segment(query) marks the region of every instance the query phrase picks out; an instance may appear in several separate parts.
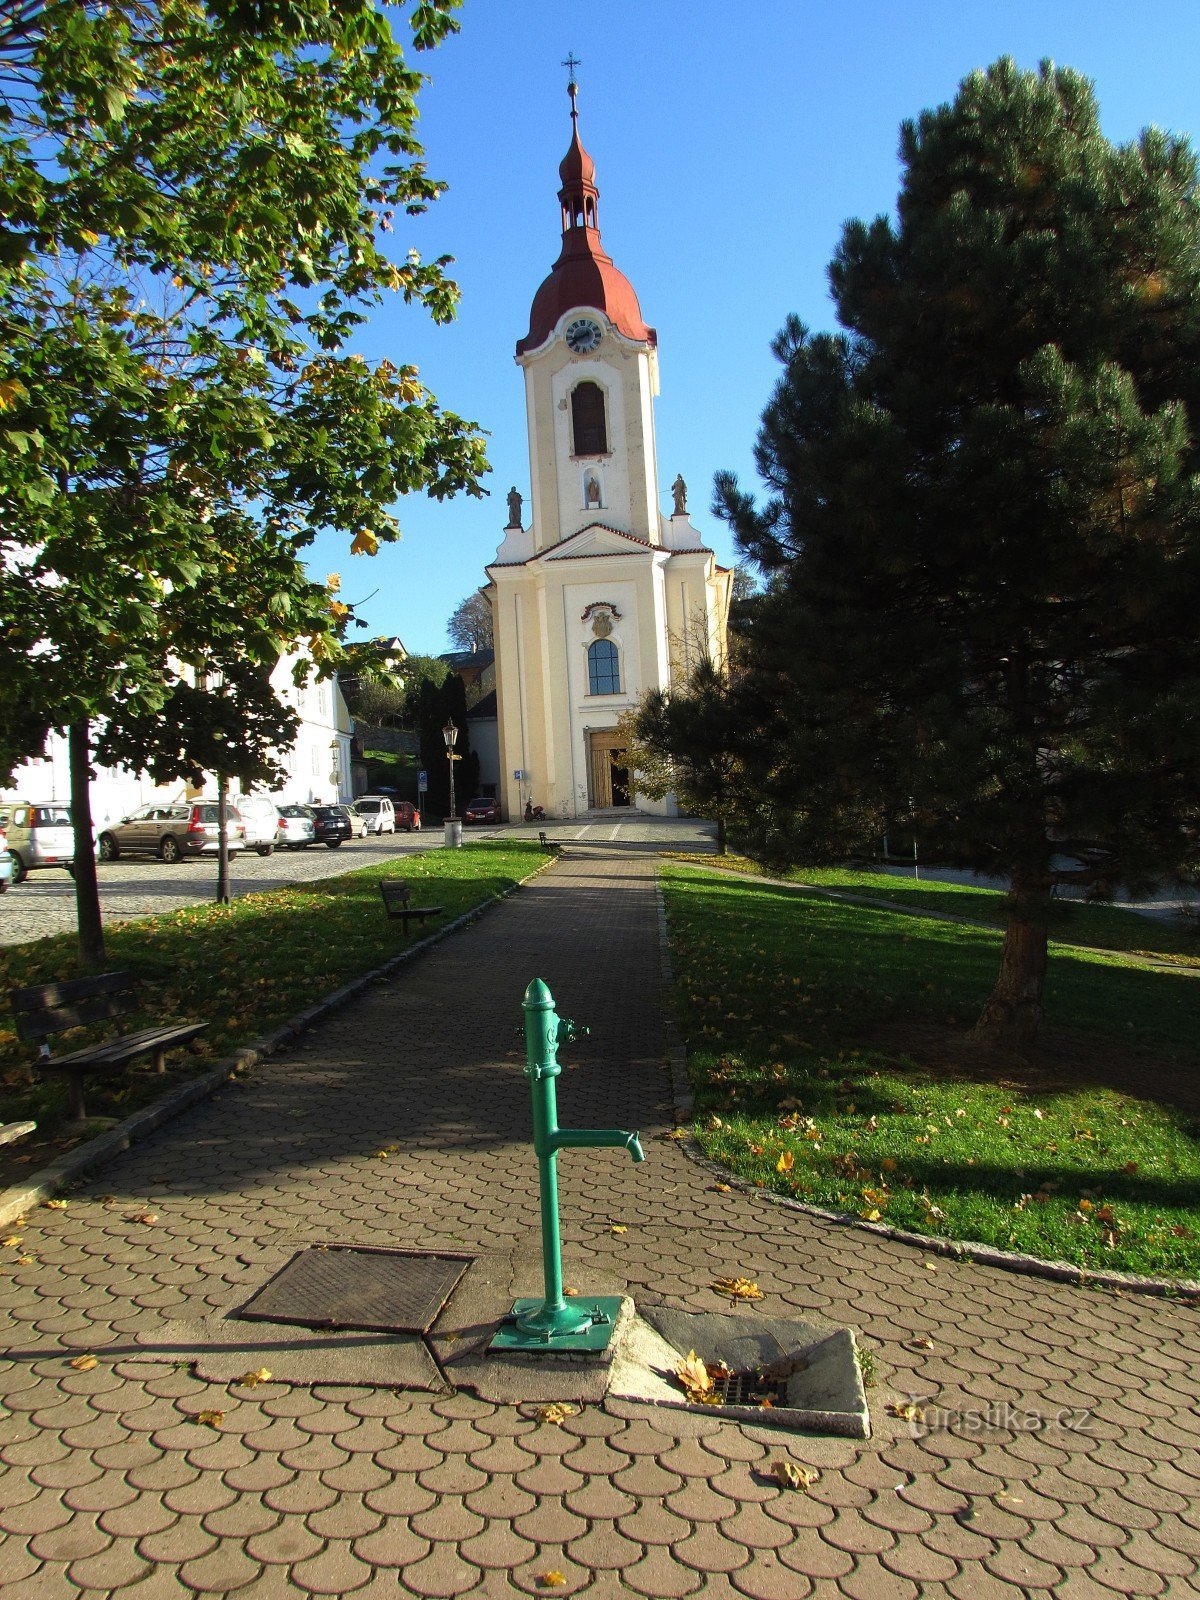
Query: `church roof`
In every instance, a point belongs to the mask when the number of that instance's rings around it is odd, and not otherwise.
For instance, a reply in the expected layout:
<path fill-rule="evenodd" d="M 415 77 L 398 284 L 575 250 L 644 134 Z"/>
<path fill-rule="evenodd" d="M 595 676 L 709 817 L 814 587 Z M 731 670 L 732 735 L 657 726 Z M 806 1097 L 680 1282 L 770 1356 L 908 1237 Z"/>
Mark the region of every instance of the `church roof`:
<path fill-rule="evenodd" d="M 602 248 L 597 219 L 598 190 L 595 181 L 595 165 L 578 138 L 577 84 L 572 80 L 568 87 L 571 104 L 572 134 L 570 147 L 560 166 L 563 235 L 560 255 L 534 297 L 528 334 L 515 347 L 518 356 L 543 344 L 564 312 L 580 305 L 602 311 L 622 335 L 637 341 L 656 345 L 656 331 L 644 324 L 636 292 Z"/>

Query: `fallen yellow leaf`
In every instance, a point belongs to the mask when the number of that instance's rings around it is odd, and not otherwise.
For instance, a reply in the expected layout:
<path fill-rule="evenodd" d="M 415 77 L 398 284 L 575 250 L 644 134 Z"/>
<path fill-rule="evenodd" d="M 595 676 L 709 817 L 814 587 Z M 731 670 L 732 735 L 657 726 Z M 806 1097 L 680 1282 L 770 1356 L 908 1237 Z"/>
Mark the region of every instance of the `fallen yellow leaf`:
<path fill-rule="evenodd" d="M 64 1210 L 68 1208 L 68 1200 L 60 1198 L 53 1198 L 44 1202 L 44 1206 L 49 1209 Z"/>
<path fill-rule="evenodd" d="M 22 1236 L 9 1236 L 0 1241 L 0 1245 L 7 1247 L 14 1247 L 19 1246 L 22 1242 Z"/>
<path fill-rule="evenodd" d="M 711 1188 L 716 1192 L 726 1194 L 732 1192 L 731 1184 L 723 1183 L 715 1183 Z"/>
<path fill-rule="evenodd" d="M 198 1424 L 215 1430 L 219 1429 L 224 1417 L 224 1412 L 217 1410 L 203 1410 L 195 1415 L 194 1419 Z"/>
<path fill-rule="evenodd" d="M 890 1415 L 907 1420 L 922 1420 L 924 1416 L 923 1409 L 917 1404 L 913 1402 L 892 1402 L 887 1405 L 886 1410 Z"/>
<path fill-rule="evenodd" d="M 807 1488 L 817 1481 L 819 1475 L 816 1471 L 799 1465 L 786 1458 L 778 1458 L 771 1463 L 770 1472 L 782 1486 L 795 1489 Z"/>
<path fill-rule="evenodd" d="M 719 1278 L 710 1285 L 713 1290 L 734 1300 L 760 1300 L 764 1297 L 756 1282 L 743 1277 L 735 1278 Z"/>
<path fill-rule="evenodd" d="M 784 1150 L 781 1154 L 776 1165 L 776 1171 L 782 1174 L 791 1171 L 794 1165 L 794 1155 L 792 1151 L 788 1150 Z"/>
<path fill-rule="evenodd" d="M 554 1588 L 566 1586 L 568 1580 L 564 1574 L 556 1569 L 552 1569 L 539 1575 L 536 1581 L 541 1588 Z"/>
<path fill-rule="evenodd" d="M 77 1371 L 88 1371 L 98 1366 L 98 1359 L 94 1354 L 84 1353 L 70 1360 L 68 1365 Z"/>
<path fill-rule="evenodd" d="M 556 1402 L 538 1408 L 536 1415 L 539 1421 L 550 1423 L 560 1427 L 567 1418 L 578 1413 L 578 1408 L 565 1402 Z"/>
<path fill-rule="evenodd" d="M 245 1372 L 236 1382 L 238 1386 L 253 1387 L 270 1380 L 272 1375 L 269 1369 L 263 1368 Z"/>
<path fill-rule="evenodd" d="M 622 1224 L 610 1224 L 610 1232 L 614 1234 L 623 1234 L 627 1232 L 627 1226 Z"/>
<path fill-rule="evenodd" d="M 691 1350 L 686 1358 L 676 1367 L 675 1372 L 689 1400 L 695 1403 L 713 1403 L 713 1382 L 705 1363 Z"/>

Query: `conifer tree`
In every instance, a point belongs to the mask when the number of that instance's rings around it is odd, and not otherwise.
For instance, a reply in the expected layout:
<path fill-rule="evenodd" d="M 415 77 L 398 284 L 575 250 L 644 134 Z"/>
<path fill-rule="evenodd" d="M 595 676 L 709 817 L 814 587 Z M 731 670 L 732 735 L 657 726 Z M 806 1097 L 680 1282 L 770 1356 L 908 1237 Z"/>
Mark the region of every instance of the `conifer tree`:
<path fill-rule="evenodd" d="M 1200 209 L 1196 160 L 1187 142 L 1151 128 L 1127 146 L 1105 140 L 1090 83 L 1050 64 L 1031 74 L 1004 60 L 966 79 L 954 100 L 902 128 L 902 181 L 896 217 L 848 224 L 829 272 L 843 334 L 814 336 L 792 319 L 775 342 L 784 371 L 762 420 L 756 459 L 771 494 L 759 505 L 728 474 L 718 477 L 718 501 L 744 552 L 772 576 L 750 635 L 748 671 L 730 692 L 741 709 L 743 791 L 757 796 L 746 825 L 761 854 L 779 859 L 838 853 L 904 819 L 940 857 L 1012 881 L 999 979 L 976 1027 L 977 1037 L 1013 1045 L 1032 1039 L 1040 1022 L 1051 895 L 1066 883 L 1101 896 L 1195 869 L 1200 835 Z"/>

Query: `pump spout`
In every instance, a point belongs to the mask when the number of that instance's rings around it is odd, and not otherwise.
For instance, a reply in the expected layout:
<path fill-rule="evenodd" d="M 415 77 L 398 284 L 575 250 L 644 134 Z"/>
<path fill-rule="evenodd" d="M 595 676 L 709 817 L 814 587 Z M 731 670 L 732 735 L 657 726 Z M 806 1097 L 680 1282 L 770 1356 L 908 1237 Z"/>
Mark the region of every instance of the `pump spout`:
<path fill-rule="evenodd" d="M 571 1130 L 557 1129 L 549 1136 L 550 1151 L 573 1147 L 616 1147 L 628 1149 L 634 1163 L 644 1161 L 645 1156 L 638 1133 L 620 1129 L 580 1129 Z"/>

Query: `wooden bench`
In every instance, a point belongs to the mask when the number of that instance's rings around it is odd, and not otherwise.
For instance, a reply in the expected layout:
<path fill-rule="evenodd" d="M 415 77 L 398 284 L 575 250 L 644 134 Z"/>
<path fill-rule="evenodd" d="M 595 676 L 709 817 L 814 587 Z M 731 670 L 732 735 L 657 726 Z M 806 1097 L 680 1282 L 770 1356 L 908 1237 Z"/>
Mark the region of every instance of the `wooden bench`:
<path fill-rule="evenodd" d="M 76 1121 L 86 1120 L 83 1086 L 87 1075 L 115 1073 L 140 1056 L 152 1056 L 156 1071 L 165 1072 L 165 1052 L 172 1047 L 192 1040 L 210 1025 L 206 1022 L 170 1022 L 111 1038 L 54 1058 L 46 1041 L 52 1034 L 137 1012 L 140 1008 L 136 988 L 130 972 L 115 972 L 73 980 L 18 989 L 10 995 L 18 1033 L 24 1041 L 39 1044 L 38 1070 L 43 1073 L 62 1073 L 69 1081 L 71 1118 Z"/>
<path fill-rule="evenodd" d="M 379 885 L 386 912 L 390 919 L 402 920 L 407 933 L 410 920 L 415 919 L 423 926 L 425 918 L 443 914 L 443 906 L 412 906 L 410 885 L 403 880 L 389 879 L 380 881 Z"/>

